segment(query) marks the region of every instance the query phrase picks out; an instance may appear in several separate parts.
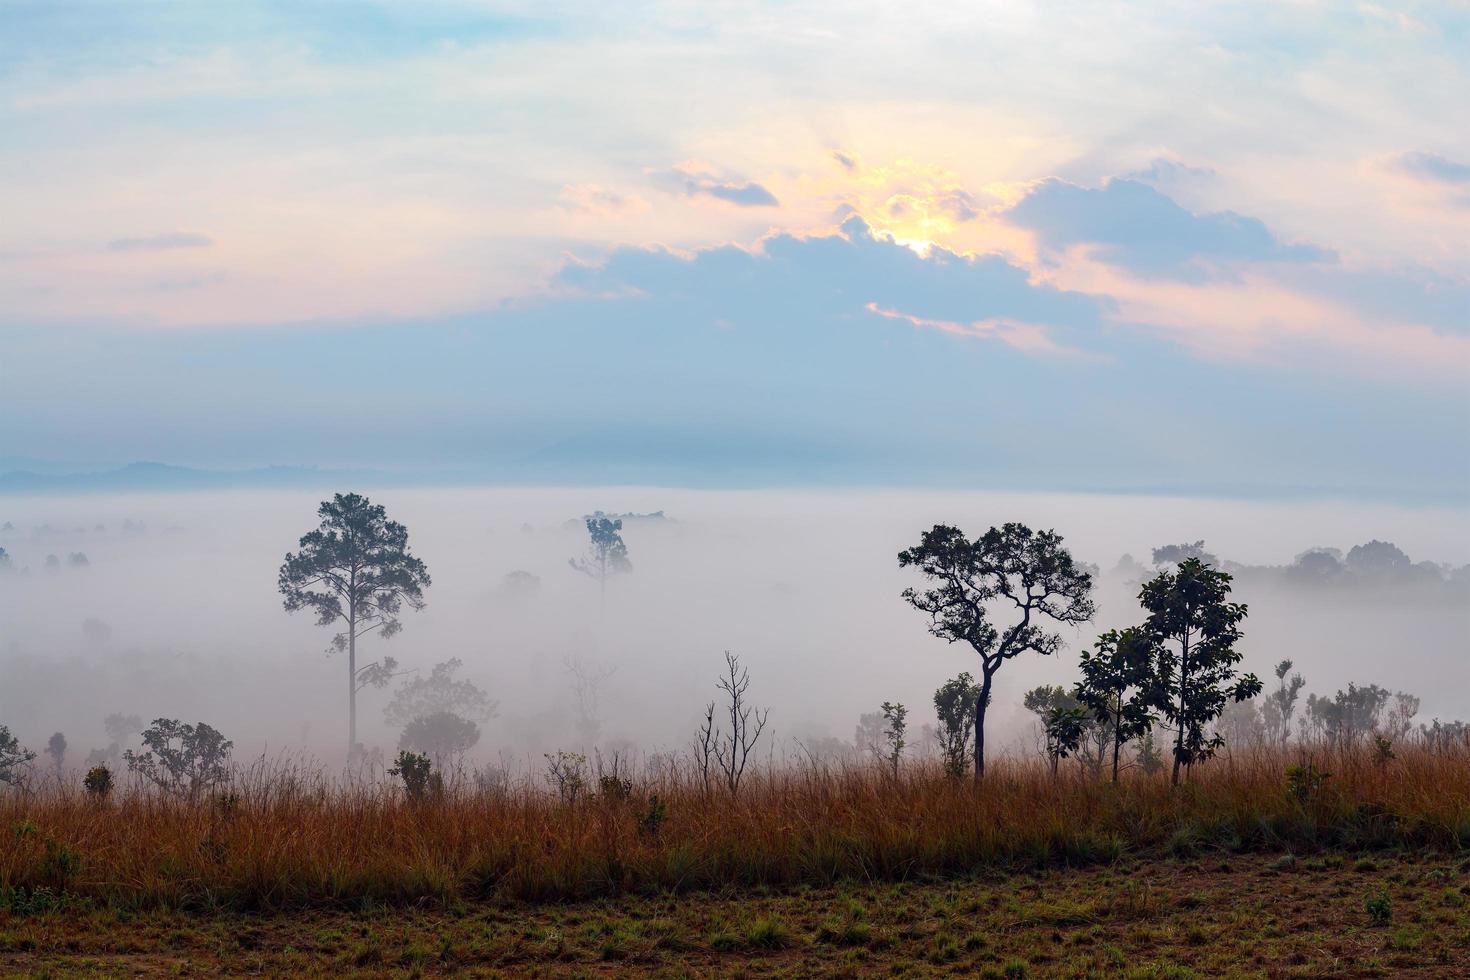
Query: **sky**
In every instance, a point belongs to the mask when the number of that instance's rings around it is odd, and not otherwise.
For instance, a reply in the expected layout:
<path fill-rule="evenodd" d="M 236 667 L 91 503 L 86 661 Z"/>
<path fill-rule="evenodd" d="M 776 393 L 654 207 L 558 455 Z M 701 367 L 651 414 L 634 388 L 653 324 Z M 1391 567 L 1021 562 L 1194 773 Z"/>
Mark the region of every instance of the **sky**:
<path fill-rule="evenodd" d="M 719 486 L 845 484 L 1364 497 L 1464 504 L 1470 484 L 1470 11 L 1464 3 L 628 3 L 0 3 L 0 461 L 109 466 L 142 459 L 204 467 L 310 465 L 458 475 L 490 480 Z"/>

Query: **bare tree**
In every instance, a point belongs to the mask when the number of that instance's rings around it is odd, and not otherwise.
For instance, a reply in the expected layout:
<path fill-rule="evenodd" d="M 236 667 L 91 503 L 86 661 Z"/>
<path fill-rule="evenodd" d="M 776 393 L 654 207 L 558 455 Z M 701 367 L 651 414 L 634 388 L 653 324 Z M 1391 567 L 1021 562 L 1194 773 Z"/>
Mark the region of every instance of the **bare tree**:
<path fill-rule="evenodd" d="M 616 672 L 615 666 L 590 663 L 582 658 L 578 652 L 566 656 L 562 661 L 572 680 L 571 685 L 575 700 L 578 735 L 583 745 L 589 747 L 594 745 L 600 735 L 602 726 L 600 706 L 603 683 Z"/>
<path fill-rule="evenodd" d="M 709 784 L 715 745 L 719 737 L 715 716 L 716 705 L 712 700 L 706 707 L 702 721 L 693 744 L 693 755 L 695 764 L 699 767 L 702 779 L 702 785 L 707 791 Z"/>
<path fill-rule="evenodd" d="M 707 712 L 715 759 L 727 787 L 731 793 L 737 792 L 750 756 L 767 724 L 769 709 L 763 710 L 750 705 L 746 697 L 750 681 L 747 668 L 741 667 L 738 656 L 725 650 L 726 672 L 717 682 L 717 688 L 724 693 L 727 700 L 726 713 L 729 726 L 729 732 L 714 732 L 712 726 L 715 708 L 712 702 Z"/>

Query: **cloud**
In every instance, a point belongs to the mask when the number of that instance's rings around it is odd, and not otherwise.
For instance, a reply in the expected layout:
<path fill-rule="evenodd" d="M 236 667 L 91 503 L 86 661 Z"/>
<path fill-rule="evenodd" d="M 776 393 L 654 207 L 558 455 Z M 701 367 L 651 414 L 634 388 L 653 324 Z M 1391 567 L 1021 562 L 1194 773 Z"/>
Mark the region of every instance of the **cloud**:
<path fill-rule="evenodd" d="M 681 193 L 688 197 L 709 197 L 741 207 L 774 207 L 779 205 L 778 198 L 761 184 L 751 181 L 718 179 L 706 170 L 687 165 L 651 174 L 656 183 L 675 193 Z"/>
<path fill-rule="evenodd" d="M 831 154 L 833 160 L 839 164 L 848 174 L 856 174 L 860 168 L 855 156 L 839 150 L 833 150 Z"/>
<path fill-rule="evenodd" d="M 636 195 L 628 195 L 594 184 L 577 184 L 564 187 L 559 198 L 561 209 L 575 214 L 607 216 L 647 211 L 648 203 Z"/>
<path fill-rule="evenodd" d="M 214 244 L 211 238 L 203 234 L 184 232 L 170 232 L 150 236 L 122 238 L 110 241 L 107 245 L 108 250 L 121 252 L 134 251 L 152 251 L 208 247 Z"/>
<path fill-rule="evenodd" d="M 1402 174 L 1418 179 L 1444 184 L 1455 185 L 1470 184 L 1470 164 L 1462 163 L 1430 152 L 1410 151 L 1395 157 L 1390 163 L 1391 168 Z"/>
<path fill-rule="evenodd" d="M 1052 339 L 1050 330 L 1044 325 L 1028 323 L 997 317 L 965 323 L 916 317 L 894 310 L 885 309 L 871 303 L 866 308 L 878 316 L 908 323 L 917 328 L 932 329 L 956 336 L 996 340 L 1025 353 L 1069 356 L 1098 360 L 1107 360 L 1096 353 L 1059 344 Z"/>
<path fill-rule="evenodd" d="M 561 288 L 603 297 L 641 297 L 660 302 L 674 301 L 686 312 L 731 325 L 778 322 L 797 330 L 804 321 L 841 317 L 888 316 L 894 309 L 921 320 L 972 324 L 991 320 L 1030 325 L 1068 335 L 1057 347 L 1085 345 L 1100 323 L 1108 302 L 1033 282 L 1026 270 L 997 255 L 962 255 L 935 245 L 921 255 L 886 235 L 875 233 L 861 217 L 849 217 L 836 234 L 803 236 L 784 233 L 768 236 L 752 250 L 729 244 L 682 254 L 662 248 L 623 247 L 598 264 L 573 263 L 562 270 L 555 282 Z M 991 329 L 1003 339 L 1017 336 L 1020 331 Z"/>
<path fill-rule="evenodd" d="M 1146 167 L 1120 175 L 1124 179 L 1134 180 L 1153 185 L 1173 185 L 1192 180 L 1209 180 L 1219 176 L 1213 168 L 1194 166 L 1172 158 L 1160 156 L 1153 158 Z"/>
<path fill-rule="evenodd" d="M 1056 255 L 1076 245 L 1090 246 L 1095 258 L 1143 278 L 1198 282 L 1235 276 L 1231 266 L 1244 263 L 1323 262 L 1335 260 L 1334 253 L 1311 244 L 1284 244 L 1260 220 L 1230 211 L 1194 214 L 1146 183 L 1128 178 L 1113 178 L 1100 188 L 1085 188 L 1053 177 L 1036 184 L 1020 201 L 1001 215 L 1010 223 L 1034 232 L 1042 249 Z"/>

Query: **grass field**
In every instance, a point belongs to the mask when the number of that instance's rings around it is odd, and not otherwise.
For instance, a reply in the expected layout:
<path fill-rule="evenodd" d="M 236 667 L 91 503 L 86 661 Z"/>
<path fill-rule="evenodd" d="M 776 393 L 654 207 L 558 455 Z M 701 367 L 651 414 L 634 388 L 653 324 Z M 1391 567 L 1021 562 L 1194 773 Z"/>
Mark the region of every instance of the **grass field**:
<path fill-rule="evenodd" d="M 256 766 L 228 788 L 191 801 L 132 791 L 101 801 L 62 787 L 0 796 L 0 967 L 5 971 L 304 973 L 459 972 L 709 975 L 990 974 L 999 976 L 1470 975 L 1470 754 L 1405 748 L 1390 760 L 1355 752 L 1254 751 L 1211 761 L 1184 787 L 1134 776 L 1114 786 L 1069 770 L 1056 778 L 1041 764 L 1001 760 L 978 787 L 918 764 L 896 779 L 873 768 L 789 770 L 757 776 L 732 797 L 671 768 L 565 799 L 532 782 L 410 803 L 392 786 L 337 782 L 281 766 Z"/>
<path fill-rule="evenodd" d="M 40 915 L 0 917 L 0 967 L 5 973 L 332 974 L 426 974 L 460 972 L 490 975 L 834 976 L 871 975 L 1216 977 L 1221 976 L 1470 976 L 1470 862 L 1403 855 L 1350 856 L 1327 854 L 1314 857 L 1212 856 L 1203 860 L 1122 860 L 1104 867 L 984 873 L 948 881 L 728 890 L 697 896 L 628 897 L 570 904 L 468 903 L 441 909 L 377 907 L 366 911 L 315 911 L 301 915 L 69 909 Z"/>

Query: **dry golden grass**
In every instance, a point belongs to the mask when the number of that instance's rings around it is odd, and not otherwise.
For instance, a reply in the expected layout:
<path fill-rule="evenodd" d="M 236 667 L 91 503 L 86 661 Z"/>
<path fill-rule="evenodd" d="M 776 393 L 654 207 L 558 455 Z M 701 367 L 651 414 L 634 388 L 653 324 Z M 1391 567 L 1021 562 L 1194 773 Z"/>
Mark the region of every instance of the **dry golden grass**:
<path fill-rule="evenodd" d="M 413 804 L 392 786 L 339 783 L 292 766 L 260 764 L 239 775 L 229 793 L 191 802 L 133 790 L 99 803 L 77 788 L 10 792 L 0 798 L 0 907 L 81 902 L 127 908 L 221 909 L 354 908 L 407 903 L 451 906 L 477 899 L 556 901 L 717 888 L 938 879 L 993 868 L 1076 866 L 1209 851 L 1297 853 L 1404 848 L 1454 853 L 1470 847 L 1470 750 L 1439 754 L 1406 747 L 1392 760 L 1377 763 L 1369 752 L 1313 752 L 1311 762 L 1331 775 L 1317 792 L 1292 792 L 1286 770 L 1307 760 L 1301 750 L 1236 752 L 1198 767 L 1191 783 L 1172 790 L 1166 779 L 1127 778 L 1117 786 L 1065 772 L 1055 779 L 1041 763 L 998 760 L 981 786 L 946 779 L 931 767 L 915 763 L 897 780 L 872 768 L 794 769 L 754 775 L 733 797 L 674 770 L 633 785 L 628 795 L 591 793 L 566 803 L 531 782 L 492 793 L 451 790 L 437 801 Z"/>

